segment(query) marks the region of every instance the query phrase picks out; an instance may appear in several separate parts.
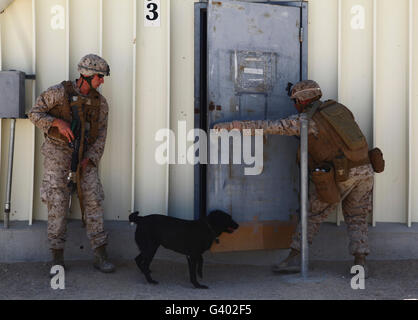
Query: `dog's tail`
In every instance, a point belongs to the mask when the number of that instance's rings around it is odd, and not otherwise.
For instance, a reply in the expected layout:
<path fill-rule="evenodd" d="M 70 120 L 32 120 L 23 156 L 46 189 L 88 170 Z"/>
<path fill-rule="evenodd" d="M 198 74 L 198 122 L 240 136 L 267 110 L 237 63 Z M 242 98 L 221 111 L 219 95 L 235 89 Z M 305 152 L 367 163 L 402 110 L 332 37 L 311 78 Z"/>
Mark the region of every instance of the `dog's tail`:
<path fill-rule="evenodd" d="M 132 223 L 139 223 L 139 221 L 143 218 L 139 216 L 139 212 L 137 211 L 132 213 L 129 216 L 129 221 Z"/>

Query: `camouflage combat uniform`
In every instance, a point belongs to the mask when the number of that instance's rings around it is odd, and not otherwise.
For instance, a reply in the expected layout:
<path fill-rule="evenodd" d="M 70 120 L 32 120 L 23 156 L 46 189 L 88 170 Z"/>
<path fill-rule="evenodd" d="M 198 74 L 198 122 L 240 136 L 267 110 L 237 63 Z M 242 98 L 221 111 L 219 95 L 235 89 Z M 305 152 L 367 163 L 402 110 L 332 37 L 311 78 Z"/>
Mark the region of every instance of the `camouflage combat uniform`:
<path fill-rule="evenodd" d="M 374 180 L 374 172 L 371 164 L 368 164 L 350 169 L 348 179 L 343 182 L 336 182 L 341 195 L 344 218 L 348 228 L 349 244 L 349 251 L 351 255 L 360 254 L 368 255 L 369 251 L 367 231 L 367 215 L 372 211 L 372 192 Z M 263 129 L 265 134 L 275 134 L 291 136 L 300 136 L 300 115 L 293 115 L 285 119 L 260 121 L 245 121 L 226 123 L 222 123 L 215 125 L 214 129 L 225 129 L 230 130 L 234 128 L 245 129 Z M 338 203 L 334 204 L 325 203 L 318 199 L 314 185 L 311 184 L 309 190 L 308 242 L 311 243 L 314 236 L 318 233 L 320 224 L 328 217 L 328 215 L 336 210 Z M 300 233 L 301 227 L 299 223 L 297 231 L 293 236 L 291 248 L 300 251 L 301 243 L 301 238 Z M 314 120 L 312 118 L 309 123 L 308 135 L 318 135 L 319 130 Z"/>
<path fill-rule="evenodd" d="M 48 208 L 48 239 L 50 243 L 51 249 L 63 249 L 66 237 L 66 221 L 65 217 L 69 206 L 70 193 L 67 178 L 71 168 L 71 160 L 72 150 L 68 144 L 47 135 L 55 118 L 48 114 L 52 108 L 64 105 L 64 86 L 60 84 L 48 89 L 38 97 L 34 106 L 29 113 L 30 120 L 45 133 L 46 137 L 41 149 L 44 159 L 44 174 L 41 187 L 41 198 Z M 107 244 L 107 234 L 104 229 L 103 218 L 104 213 L 102 204 L 104 199 L 104 194 L 98 172 L 98 164 L 103 154 L 106 140 L 108 117 L 108 106 L 105 98 L 100 95 L 99 129 L 97 139 L 92 145 L 88 144 L 84 157 L 90 159 L 94 165 L 89 164 L 82 173 L 81 185 L 85 210 L 87 235 L 91 243 L 92 250 Z M 78 94 L 82 96 L 74 81 L 73 86 Z"/>

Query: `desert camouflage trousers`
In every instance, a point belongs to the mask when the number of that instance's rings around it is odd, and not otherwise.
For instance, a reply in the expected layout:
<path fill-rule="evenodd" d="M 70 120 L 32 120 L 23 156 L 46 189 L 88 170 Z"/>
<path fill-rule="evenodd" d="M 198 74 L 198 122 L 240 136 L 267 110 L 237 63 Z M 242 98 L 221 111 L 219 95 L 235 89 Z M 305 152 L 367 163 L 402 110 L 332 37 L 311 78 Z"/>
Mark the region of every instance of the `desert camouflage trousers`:
<path fill-rule="evenodd" d="M 66 215 L 68 211 L 70 196 L 70 191 L 67 180 L 71 164 L 71 151 L 66 148 L 45 142 L 41 150 L 44 157 L 44 174 L 40 192 L 42 201 L 47 204 L 48 212 L 48 238 L 51 249 L 63 249 L 66 238 Z M 82 175 L 81 184 L 85 209 L 86 228 L 88 239 L 89 239 L 93 250 L 103 245 L 107 244 L 107 234 L 104 230 L 103 211 L 102 203 L 104 199 L 104 192 L 99 177 L 97 168 L 92 165 L 88 165 Z"/>
<path fill-rule="evenodd" d="M 342 199 L 342 208 L 345 222 L 347 226 L 349 241 L 349 253 L 353 255 L 358 254 L 369 254 L 367 217 L 372 209 L 372 193 L 374 180 L 373 177 L 374 173 L 371 164 L 350 169 L 349 180 L 337 183 Z M 319 232 L 320 224 L 333 212 L 337 209 L 338 204 L 330 204 L 320 201 L 317 196 L 314 186 L 312 184 L 309 191 L 308 239 L 309 244 L 312 244 L 313 237 Z M 299 251 L 301 247 L 301 225 L 299 224 L 295 233 L 290 247 Z"/>

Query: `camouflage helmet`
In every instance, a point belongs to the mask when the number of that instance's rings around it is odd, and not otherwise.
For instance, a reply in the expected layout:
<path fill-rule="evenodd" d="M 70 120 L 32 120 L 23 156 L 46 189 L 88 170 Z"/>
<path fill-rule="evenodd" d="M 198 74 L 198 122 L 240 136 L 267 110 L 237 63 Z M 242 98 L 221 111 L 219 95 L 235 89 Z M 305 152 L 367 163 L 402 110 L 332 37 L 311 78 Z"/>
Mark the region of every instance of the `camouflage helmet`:
<path fill-rule="evenodd" d="M 94 76 L 95 74 L 99 74 L 105 76 L 109 76 L 110 74 L 110 68 L 107 62 L 102 58 L 94 54 L 88 54 L 81 59 L 78 65 L 78 72 L 83 75 L 87 77 Z"/>
<path fill-rule="evenodd" d="M 316 82 L 312 80 L 304 80 L 306 81 L 301 81 L 297 83 L 292 87 L 291 92 L 290 98 L 292 99 L 296 99 L 297 101 L 302 102 L 309 100 L 313 101 L 318 100 L 322 97 L 322 92 L 320 87 L 317 82 Z"/>

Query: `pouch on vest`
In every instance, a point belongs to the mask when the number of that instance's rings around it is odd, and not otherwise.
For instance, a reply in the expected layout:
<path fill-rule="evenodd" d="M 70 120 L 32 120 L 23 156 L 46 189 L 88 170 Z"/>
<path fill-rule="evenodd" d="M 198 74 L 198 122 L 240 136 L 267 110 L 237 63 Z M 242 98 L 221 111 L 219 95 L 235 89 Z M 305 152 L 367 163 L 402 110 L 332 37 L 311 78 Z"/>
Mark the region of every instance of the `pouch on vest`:
<path fill-rule="evenodd" d="M 380 173 L 384 171 L 385 165 L 385 160 L 384 160 L 382 151 L 378 148 L 375 148 L 369 151 L 369 158 L 373 168 L 376 173 Z"/>
<path fill-rule="evenodd" d="M 335 171 L 335 178 L 336 182 L 343 182 L 347 180 L 349 176 L 348 159 L 343 155 L 339 155 L 341 156 L 338 156 L 333 159 L 333 163 Z"/>
<path fill-rule="evenodd" d="M 355 121 L 354 121 L 352 113 L 345 107 L 340 104 L 336 103 L 328 106 L 319 111 L 321 114 L 328 122 L 334 129 L 350 150 L 357 150 L 362 148 L 368 144 L 361 130 Z"/>
<path fill-rule="evenodd" d="M 59 105 L 52 109 L 48 112 L 50 116 L 66 121 L 70 126 L 72 118 L 71 111 L 68 107 Z M 63 135 L 61 135 L 57 127 L 51 127 L 48 132 L 48 136 L 49 136 L 57 140 L 64 142 L 66 144 L 68 143 L 68 139 Z"/>
<path fill-rule="evenodd" d="M 340 193 L 335 181 L 334 172 L 334 168 L 330 165 L 326 164 L 321 166 L 314 169 L 311 173 L 312 180 L 314 184 L 317 193 L 318 199 L 324 202 L 331 204 L 338 203 L 341 199 Z"/>

